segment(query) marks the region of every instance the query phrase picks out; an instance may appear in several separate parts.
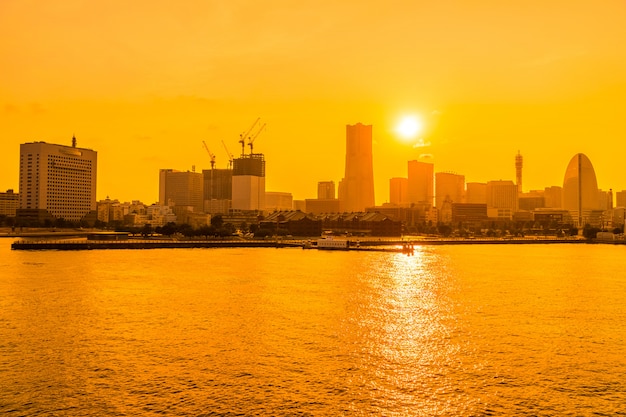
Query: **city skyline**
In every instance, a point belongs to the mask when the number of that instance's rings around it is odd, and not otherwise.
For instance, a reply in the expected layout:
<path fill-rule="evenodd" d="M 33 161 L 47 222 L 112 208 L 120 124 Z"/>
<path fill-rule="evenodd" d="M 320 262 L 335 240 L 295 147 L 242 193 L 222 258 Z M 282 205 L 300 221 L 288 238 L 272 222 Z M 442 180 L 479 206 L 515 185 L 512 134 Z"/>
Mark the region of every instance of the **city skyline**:
<path fill-rule="evenodd" d="M 374 126 L 373 146 L 376 205 L 389 201 L 389 178 L 406 177 L 406 161 L 432 154 L 437 171 L 464 174 L 467 182 L 516 179 L 512 159 L 519 149 L 524 156 L 524 190 L 562 184 L 564 168 L 573 154 L 584 153 L 594 164 L 600 189 L 626 190 L 619 156 L 626 130 L 623 121 L 626 61 L 624 22 L 626 5 L 615 0 L 598 5 L 582 2 L 526 2 L 517 6 L 488 0 L 479 4 L 371 3 L 365 8 L 355 3 L 278 4 L 229 4 L 189 1 L 178 7 L 142 2 L 95 5 L 71 0 L 36 5 L 10 0 L 2 3 L 0 17 L 0 64 L 4 84 L 0 88 L 0 121 L 3 149 L 0 155 L 0 189 L 18 189 L 17 155 L 21 143 L 37 141 L 66 144 L 75 133 L 79 146 L 99 150 L 98 200 L 108 195 L 124 200 L 157 201 L 159 168 L 202 171 L 211 165 L 202 141 L 216 154 L 216 167 L 225 168 L 229 160 L 221 141 L 237 156 L 239 135 L 259 116 L 268 126 L 255 143 L 255 150 L 265 154 L 268 162 L 266 190 L 291 193 L 299 200 L 316 196 L 317 181 L 343 178 L 344 125 L 359 122 Z M 424 131 L 411 139 L 394 132 L 405 114 L 419 118 Z"/>

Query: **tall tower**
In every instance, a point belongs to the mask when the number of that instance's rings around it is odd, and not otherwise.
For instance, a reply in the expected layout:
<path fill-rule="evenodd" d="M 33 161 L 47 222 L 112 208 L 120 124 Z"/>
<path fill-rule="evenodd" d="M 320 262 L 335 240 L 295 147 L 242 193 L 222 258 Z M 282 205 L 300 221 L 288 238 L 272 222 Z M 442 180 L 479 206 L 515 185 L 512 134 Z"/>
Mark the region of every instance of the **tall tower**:
<path fill-rule="evenodd" d="M 434 189 L 434 164 L 413 160 L 408 162 L 408 203 L 425 203 L 431 206 L 433 205 Z"/>
<path fill-rule="evenodd" d="M 563 208 L 571 212 L 573 217 L 576 221 L 576 226 L 581 227 L 584 225 L 590 211 L 596 210 L 600 210 L 597 182 L 595 171 L 589 159 L 586 155 L 579 153 L 572 158 L 569 163 L 565 173 L 562 193 L 563 203 Z"/>
<path fill-rule="evenodd" d="M 263 210 L 265 207 L 265 165 L 264 154 L 258 153 L 249 153 L 233 160 L 232 183 L 232 208 L 238 210 Z"/>
<path fill-rule="evenodd" d="M 77 148 L 75 136 L 72 140 L 72 146 L 67 146 L 42 142 L 25 143 L 20 145 L 20 167 L 19 184 L 20 212 L 19 217 L 27 217 L 37 221 L 46 218 L 61 218 L 71 221 L 80 221 L 89 213 L 96 210 L 96 188 L 97 152 L 90 149 Z"/>
<path fill-rule="evenodd" d="M 374 190 L 372 146 L 372 125 L 365 125 L 358 123 L 355 125 L 346 125 L 346 154 L 345 175 L 339 185 L 339 198 L 342 211 L 353 212 L 360 212 L 375 205 Z"/>
<path fill-rule="evenodd" d="M 523 161 L 523 157 L 518 149 L 518 153 L 515 157 L 516 180 L 516 184 L 518 189 L 518 194 L 522 194 L 522 175 Z"/>
<path fill-rule="evenodd" d="M 184 172 L 171 169 L 161 169 L 159 173 L 159 201 L 161 206 L 193 207 L 193 211 L 199 213 L 203 212 L 203 174 L 189 171 Z"/>

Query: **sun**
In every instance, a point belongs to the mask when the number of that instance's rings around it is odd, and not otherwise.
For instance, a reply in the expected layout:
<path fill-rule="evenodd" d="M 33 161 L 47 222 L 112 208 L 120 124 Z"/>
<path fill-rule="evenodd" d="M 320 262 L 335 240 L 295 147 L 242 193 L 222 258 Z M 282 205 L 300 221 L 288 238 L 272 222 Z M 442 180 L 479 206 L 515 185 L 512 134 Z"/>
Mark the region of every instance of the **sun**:
<path fill-rule="evenodd" d="M 402 117 L 396 125 L 395 131 L 402 139 L 409 140 L 415 138 L 422 130 L 423 126 L 421 121 L 418 117 L 413 115 L 412 115 Z"/>

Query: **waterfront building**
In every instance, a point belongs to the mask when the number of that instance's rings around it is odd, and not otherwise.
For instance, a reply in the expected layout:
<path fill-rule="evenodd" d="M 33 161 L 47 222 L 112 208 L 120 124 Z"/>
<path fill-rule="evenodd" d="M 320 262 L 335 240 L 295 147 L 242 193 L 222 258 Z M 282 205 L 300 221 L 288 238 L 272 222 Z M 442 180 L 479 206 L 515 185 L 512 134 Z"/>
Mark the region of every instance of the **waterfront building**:
<path fill-rule="evenodd" d="M 203 212 L 203 174 L 189 171 L 179 171 L 171 169 L 161 169 L 159 183 L 159 206 L 173 206 L 186 207 L 191 210 L 197 212 Z"/>
<path fill-rule="evenodd" d="M 323 181 L 318 183 L 318 187 L 317 198 L 321 200 L 335 199 L 335 185 L 334 181 Z"/>
<path fill-rule="evenodd" d="M 489 217 L 501 220 L 511 219 L 514 212 L 518 210 L 518 196 L 517 185 L 509 180 L 506 181 L 500 180 L 498 181 L 488 181 L 486 187 L 486 193 L 488 212 Z"/>
<path fill-rule="evenodd" d="M 451 203 L 451 222 L 455 225 L 461 225 L 464 227 L 480 228 L 488 219 L 487 210 L 487 204 L 459 203 Z"/>
<path fill-rule="evenodd" d="M 265 209 L 265 160 L 263 154 L 255 153 L 244 155 L 243 153 L 240 158 L 234 158 L 233 163 L 232 186 L 232 210 L 259 211 Z"/>
<path fill-rule="evenodd" d="M 390 190 L 390 196 L 389 203 L 397 205 L 406 205 L 409 203 L 408 194 L 408 178 L 399 178 L 391 178 L 389 182 Z"/>
<path fill-rule="evenodd" d="M 486 183 L 468 182 L 466 185 L 466 203 L 473 204 L 487 204 L 487 190 Z"/>
<path fill-rule="evenodd" d="M 536 209 L 545 207 L 545 194 L 543 190 L 532 190 L 527 193 L 520 193 L 518 201 L 518 209 L 524 211 L 532 211 Z"/>
<path fill-rule="evenodd" d="M 613 208 L 613 194 L 612 190 L 607 191 L 599 190 L 598 189 L 598 194 L 599 200 L 598 204 L 600 210 L 609 210 Z"/>
<path fill-rule="evenodd" d="M 596 212 L 601 210 L 599 202 L 599 196 L 595 172 L 590 160 L 586 155 L 580 153 L 573 156 L 568 165 L 564 176 L 563 191 L 563 208 L 570 212 L 576 226 L 581 227 L 588 223 L 593 225 L 597 223 L 598 216 Z"/>
<path fill-rule="evenodd" d="M 283 211 L 277 211 L 268 215 L 263 219 L 259 221 L 259 229 L 267 230 L 272 234 L 297 236 L 301 237 L 320 236 L 322 232 L 322 221 L 313 215 L 304 213 L 298 210 L 287 210 Z"/>
<path fill-rule="evenodd" d="M 434 164 L 415 160 L 413 160 L 408 162 L 408 176 L 407 189 L 408 202 L 413 204 L 424 203 L 431 205 L 433 205 L 434 192 Z"/>
<path fill-rule="evenodd" d="M 104 200 L 98 201 L 96 205 L 97 207 L 97 219 L 103 223 L 118 222 L 123 223 L 125 215 L 129 214 L 128 209 L 128 205 L 123 205 L 117 200 L 112 200 L 108 197 Z"/>
<path fill-rule="evenodd" d="M 431 224 L 437 224 L 438 220 L 438 213 L 436 208 L 429 204 L 425 203 L 412 204 L 411 206 L 402 206 L 389 203 L 374 207 L 368 209 L 368 212 L 377 212 L 386 216 L 393 220 L 401 221 L 409 229 L 414 230 L 424 225 Z"/>
<path fill-rule="evenodd" d="M 274 211 L 293 210 L 293 197 L 291 193 L 285 192 L 265 192 L 265 211 Z"/>
<path fill-rule="evenodd" d="M 5 192 L 0 194 L 0 216 L 15 217 L 17 210 L 19 207 L 19 193 L 14 193 L 14 189 L 10 189 Z"/>
<path fill-rule="evenodd" d="M 214 168 L 202 171 L 203 179 L 203 211 L 207 213 L 226 213 L 231 206 L 232 196 L 232 169 L 217 169 Z"/>
<path fill-rule="evenodd" d="M 45 219 L 63 219 L 68 221 L 77 222 L 86 219 L 87 215 L 92 214 L 95 221 L 96 194 L 97 152 L 90 149 L 76 147 L 76 138 L 72 137 L 72 146 L 36 142 L 25 143 L 20 145 L 20 168 L 19 179 L 20 189 L 19 193 L 20 207 L 17 211 L 16 216 L 27 221 L 40 222 Z"/>
<path fill-rule="evenodd" d="M 372 151 L 372 126 L 359 123 L 355 125 L 346 125 L 346 146 L 345 175 L 339 184 L 339 198 L 341 207 L 341 211 L 352 212 L 364 211 L 368 207 L 375 206 L 374 189 L 373 160 Z"/>

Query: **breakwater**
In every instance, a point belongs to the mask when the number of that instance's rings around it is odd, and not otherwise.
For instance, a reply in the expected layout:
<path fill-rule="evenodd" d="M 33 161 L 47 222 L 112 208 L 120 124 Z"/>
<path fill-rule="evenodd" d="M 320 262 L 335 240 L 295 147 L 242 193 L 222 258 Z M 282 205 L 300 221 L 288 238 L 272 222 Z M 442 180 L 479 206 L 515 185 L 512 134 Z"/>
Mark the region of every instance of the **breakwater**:
<path fill-rule="evenodd" d="M 67 239 L 52 240 L 48 239 L 36 240 L 25 239 L 14 242 L 10 247 L 14 250 L 93 250 L 116 249 L 156 249 L 195 248 L 303 248 L 316 249 L 316 241 L 307 240 L 197 240 L 191 241 L 136 239 L 116 241 L 103 240 Z M 440 239 L 418 239 L 414 240 L 386 239 L 374 239 L 350 240 L 350 247 L 343 250 L 364 251 L 405 252 L 411 247 L 426 245 L 482 245 L 489 244 L 493 245 L 512 244 L 577 244 L 590 243 L 590 241 L 579 239 L 542 238 L 536 239 L 531 238 L 511 239 Z M 606 243 L 625 243 L 623 242 L 602 242 Z"/>

